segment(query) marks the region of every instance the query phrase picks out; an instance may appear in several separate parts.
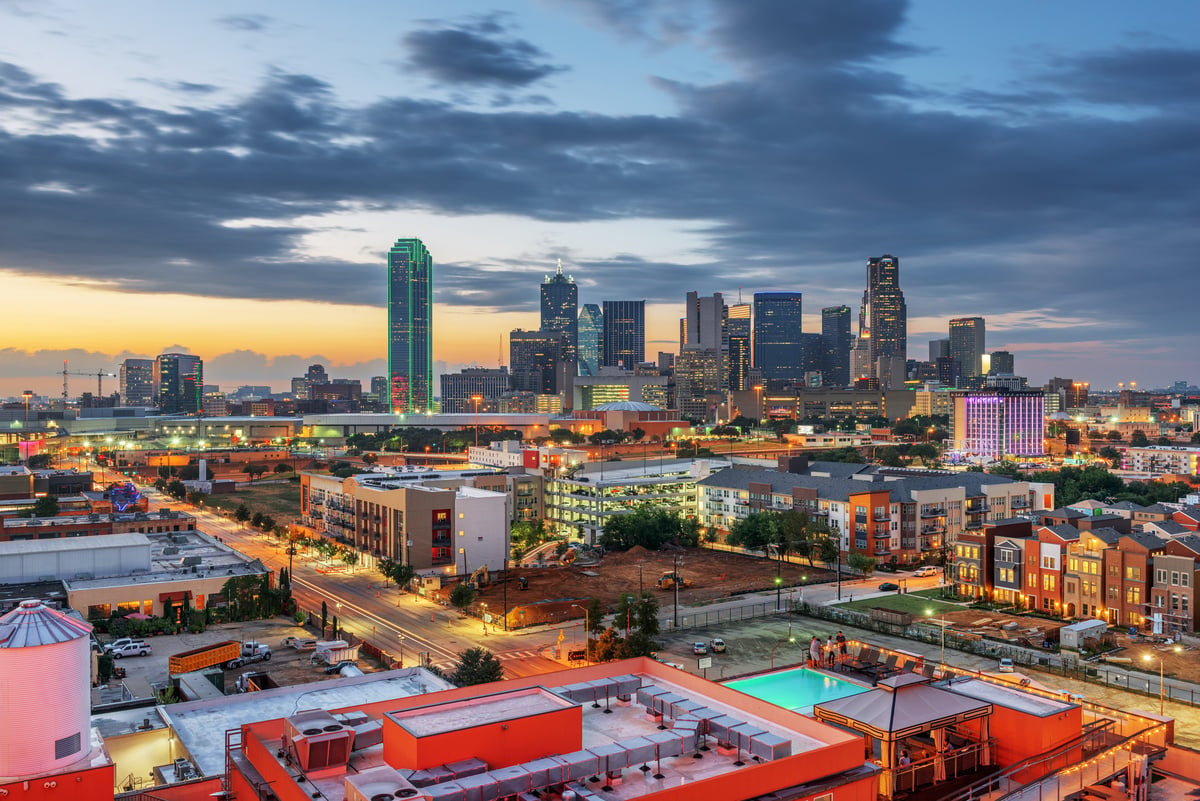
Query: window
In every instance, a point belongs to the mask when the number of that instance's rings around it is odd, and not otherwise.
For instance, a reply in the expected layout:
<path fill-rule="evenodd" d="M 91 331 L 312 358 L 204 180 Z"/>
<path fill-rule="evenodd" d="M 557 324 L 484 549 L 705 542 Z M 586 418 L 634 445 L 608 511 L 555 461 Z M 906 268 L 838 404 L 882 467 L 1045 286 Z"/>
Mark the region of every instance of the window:
<path fill-rule="evenodd" d="M 1140 588 L 1135 586 L 1126 587 L 1125 599 L 1127 604 L 1136 604 L 1140 603 Z"/>
<path fill-rule="evenodd" d="M 1181 598 L 1181 610 L 1184 614 L 1188 614 L 1188 596 L 1184 595 Z"/>
<path fill-rule="evenodd" d="M 1033 588 L 1037 588 L 1037 573 L 1033 571 L 1028 571 L 1026 578 L 1026 583 L 1027 587 Z"/>
<path fill-rule="evenodd" d="M 1160 568 L 1156 569 L 1156 583 L 1161 584 L 1165 584 L 1167 580 L 1167 570 Z"/>
<path fill-rule="evenodd" d="M 1053 591 L 1055 588 L 1055 575 L 1043 575 L 1043 591 Z"/>
<path fill-rule="evenodd" d="M 1068 569 L 1074 573 L 1078 572 L 1078 568 L 1079 562 L 1076 557 L 1070 557 L 1068 561 Z"/>
<path fill-rule="evenodd" d="M 1187 572 L 1180 572 L 1180 586 L 1185 587 L 1189 587 L 1189 577 Z"/>
<path fill-rule="evenodd" d="M 1125 575 L 1126 579 L 1131 580 L 1140 581 L 1141 577 L 1141 569 L 1136 567 L 1126 567 Z"/>
<path fill-rule="evenodd" d="M 1055 558 L 1051 556 L 1044 556 L 1042 559 L 1042 567 L 1048 569 L 1056 569 Z"/>
<path fill-rule="evenodd" d="M 1179 586 L 1179 573 L 1176 571 L 1171 571 L 1171 579 L 1170 583 L 1174 586 Z"/>

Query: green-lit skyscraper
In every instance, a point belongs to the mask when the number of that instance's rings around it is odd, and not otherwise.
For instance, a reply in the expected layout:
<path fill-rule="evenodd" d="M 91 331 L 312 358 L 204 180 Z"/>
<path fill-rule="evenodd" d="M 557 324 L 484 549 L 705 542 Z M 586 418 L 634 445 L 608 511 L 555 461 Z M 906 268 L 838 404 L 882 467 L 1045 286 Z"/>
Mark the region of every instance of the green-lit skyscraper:
<path fill-rule="evenodd" d="M 388 254 L 388 369 L 390 408 L 393 413 L 424 412 L 432 409 L 432 258 L 420 239 L 402 238 L 395 242 Z"/>

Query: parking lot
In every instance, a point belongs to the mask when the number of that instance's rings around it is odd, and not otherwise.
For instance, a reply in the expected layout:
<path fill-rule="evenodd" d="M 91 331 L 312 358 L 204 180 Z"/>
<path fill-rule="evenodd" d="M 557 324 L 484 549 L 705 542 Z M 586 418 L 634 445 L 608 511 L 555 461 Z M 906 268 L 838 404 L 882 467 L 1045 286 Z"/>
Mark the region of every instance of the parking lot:
<path fill-rule="evenodd" d="M 300 651 L 281 645 L 285 637 L 313 638 L 313 634 L 303 627 L 292 624 L 282 619 L 211 625 L 203 633 L 150 637 L 145 640 L 152 648 L 153 653 L 145 657 L 129 656 L 114 660 L 114 667 L 124 667 L 128 678 L 140 677 L 157 689 L 165 685 L 168 679 L 168 660 L 171 655 L 228 640 L 244 642 L 253 640 L 269 646 L 272 650 L 272 659 L 251 663 L 238 670 L 225 670 L 226 693 L 236 692 L 234 683 L 240 674 L 247 671 L 268 672 L 279 685 L 291 685 L 334 678 L 323 673 L 324 665 L 311 665 L 312 651 Z M 366 673 L 381 669 L 367 659 L 359 659 L 358 667 Z M 105 637 L 101 642 L 108 642 L 111 638 Z"/>

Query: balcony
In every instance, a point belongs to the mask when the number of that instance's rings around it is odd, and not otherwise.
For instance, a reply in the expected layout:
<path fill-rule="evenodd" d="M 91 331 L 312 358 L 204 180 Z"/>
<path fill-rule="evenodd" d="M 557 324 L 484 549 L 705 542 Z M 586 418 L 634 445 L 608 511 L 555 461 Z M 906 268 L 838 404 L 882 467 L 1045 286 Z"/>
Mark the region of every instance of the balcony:
<path fill-rule="evenodd" d="M 891 519 L 890 514 L 885 512 L 881 515 L 877 514 L 874 517 L 874 522 L 883 522 L 887 521 Z"/>
<path fill-rule="evenodd" d="M 939 517 L 943 517 L 946 513 L 944 508 L 927 508 L 920 511 L 920 517 L 924 519 Z"/>
<path fill-rule="evenodd" d="M 855 522 L 858 523 L 864 524 L 868 522 L 868 516 L 865 514 L 855 514 Z"/>
<path fill-rule="evenodd" d="M 925 536 L 930 535 L 941 534 L 946 531 L 945 525 L 934 525 L 932 526 L 923 526 L 921 529 L 921 534 Z"/>
<path fill-rule="evenodd" d="M 969 503 L 966 507 L 966 512 L 969 514 L 977 514 L 989 511 L 989 506 L 985 503 Z"/>

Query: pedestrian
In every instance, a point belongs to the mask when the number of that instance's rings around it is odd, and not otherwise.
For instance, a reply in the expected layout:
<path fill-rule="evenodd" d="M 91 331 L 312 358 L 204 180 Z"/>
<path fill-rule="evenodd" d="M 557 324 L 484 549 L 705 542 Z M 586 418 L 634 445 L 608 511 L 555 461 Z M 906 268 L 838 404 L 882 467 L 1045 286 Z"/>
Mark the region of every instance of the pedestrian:
<path fill-rule="evenodd" d="M 836 651 L 833 637 L 831 635 L 827 637 L 826 646 L 826 661 L 828 666 L 831 667 L 834 665 L 836 657 Z"/>
<path fill-rule="evenodd" d="M 902 750 L 899 762 L 900 766 L 906 766 L 910 765 L 912 761 L 909 755 L 907 750 Z"/>
<path fill-rule="evenodd" d="M 843 661 L 847 655 L 847 640 L 842 631 L 840 629 L 837 633 L 836 640 L 839 647 L 839 652 Z"/>
<path fill-rule="evenodd" d="M 819 666 L 821 658 L 821 645 L 819 639 L 816 635 L 813 635 L 810 644 L 809 652 L 810 654 L 810 666 Z"/>

